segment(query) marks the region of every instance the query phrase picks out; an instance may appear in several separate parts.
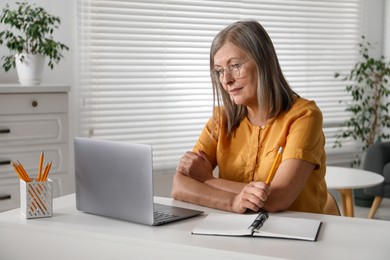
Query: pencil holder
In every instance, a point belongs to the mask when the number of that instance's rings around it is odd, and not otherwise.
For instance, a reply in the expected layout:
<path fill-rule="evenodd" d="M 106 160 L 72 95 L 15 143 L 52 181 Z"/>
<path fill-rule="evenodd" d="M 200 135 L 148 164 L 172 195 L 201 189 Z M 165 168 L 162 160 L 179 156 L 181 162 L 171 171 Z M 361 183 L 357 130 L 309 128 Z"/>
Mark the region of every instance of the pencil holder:
<path fill-rule="evenodd" d="M 46 181 L 40 182 L 36 181 L 26 182 L 21 179 L 20 184 L 21 213 L 25 218 L 30 219 L 34 218 L 51 217 L 53 212 L 52 210 L 53 192 L 53 184 L 52 180 L 48 179 Z"/>

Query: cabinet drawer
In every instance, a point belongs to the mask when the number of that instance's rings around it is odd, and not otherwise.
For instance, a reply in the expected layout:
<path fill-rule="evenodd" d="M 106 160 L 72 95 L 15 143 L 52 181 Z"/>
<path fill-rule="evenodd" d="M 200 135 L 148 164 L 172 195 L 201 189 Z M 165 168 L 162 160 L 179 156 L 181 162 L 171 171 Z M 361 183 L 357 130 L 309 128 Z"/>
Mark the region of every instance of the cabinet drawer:
<path fill-rule="evenodd" d="M 23 145 L 52 142 L 66 142 L 68 138 L 67 125 L 67 114 L 43 114 L 33 115 L 22 115 L 8 116 L 0 115 L 0 141 L 2 145 L 14 144 L 15 145 L 19 144 Z"/>
<path fill-rule="evenodd" d="M 20 207 L 20 185 L 18 181 L 15 181 L 15 183 L 11 185 L 4 186 L 0 186 L 0 194 L 5 194 L 10 195 L 10 199 L 0 200 L 0 212 Z"/>
<path fill-rule="evenodd" d="M 69 160 L 68 159 L 68 147 L 67 143 L 62 144 L 33 146 L 26 146 L 20 147 L 16 146 L 10 147 L 0 147 L 0 178 L 6 178 L 13 177 L 18 178 L 13 168 L 10 164 L 10 161 L 19 161 L 24 167 L 26 171 L 31 178 L 35 178 L 37 175 L 38 166 L 41 152 L 44 151 L 44 165 L 49 162 L 52 162 L 52 166 L 49 175 L 58 172 L 67 172 Z"/>
<path fill-rule="evenodd" d="M 52 113 L 67 112 L 68 102 L 66 93 L 38 93 L 36 94 L 30 93 L 26 94 L 0 94 L 0 115 L 30 114 L 43 113 Z"/>

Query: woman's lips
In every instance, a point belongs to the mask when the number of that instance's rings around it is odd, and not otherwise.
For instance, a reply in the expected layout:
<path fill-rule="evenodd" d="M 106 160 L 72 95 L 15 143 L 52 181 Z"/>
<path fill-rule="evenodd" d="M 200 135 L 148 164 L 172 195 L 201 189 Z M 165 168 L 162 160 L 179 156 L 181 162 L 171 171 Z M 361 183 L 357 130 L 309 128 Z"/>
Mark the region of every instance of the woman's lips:
<path fill-rule="evenodd" d="M 234 95 L 238 93 L 242 88 L 243 87 L 235 87 L 237 88 L 233 88 L 228 92 L 232 95 Z"/>

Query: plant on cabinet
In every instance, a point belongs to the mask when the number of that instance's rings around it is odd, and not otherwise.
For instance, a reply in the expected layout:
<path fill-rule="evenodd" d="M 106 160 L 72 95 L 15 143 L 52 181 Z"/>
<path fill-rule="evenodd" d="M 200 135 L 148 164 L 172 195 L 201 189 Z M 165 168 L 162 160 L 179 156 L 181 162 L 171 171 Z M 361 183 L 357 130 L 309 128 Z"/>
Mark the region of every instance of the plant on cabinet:
<path fill-rule="evenodd" d="M 60 23 L 60 18 L 49 14 L 44 8 L 25 2 L 16 2 L 16 7 L 12 9 L 8 3 L 3 9 L 0 18 L 0 22 L 9 28 L 0 32 L 0 45 L 5 45 L 11 53 L 2 57 L 4 70 L 7 71 L 16 67 L 19 78 L 19 82 L 23 85 L 35 85 L 40 83 L 45 61 L 48 57 L 48 68 L 53 69 L 55 64 L 58 64 L 63 57 L 62 52 L 70 49 L 66 45 L 53 39 L 53 33 Z"/>

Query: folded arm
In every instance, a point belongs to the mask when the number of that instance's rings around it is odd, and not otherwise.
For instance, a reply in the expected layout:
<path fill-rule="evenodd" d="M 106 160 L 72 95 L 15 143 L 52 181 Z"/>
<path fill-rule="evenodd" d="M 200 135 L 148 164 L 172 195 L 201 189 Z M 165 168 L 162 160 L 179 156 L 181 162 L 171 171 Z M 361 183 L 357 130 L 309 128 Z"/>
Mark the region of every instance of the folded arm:
<path fill-rule="evenodd" d="M 244 213 L 248 209 L 258 211 L 263 205 L 267 198 L 269 189 L 264 183 L 242 183 L 225 180 L 213 177 L 213 167 L 202 152 L 197 153 L 187 152 L 181 159 L 176 171 L 173 182 L 172 193 L 172 197 L 176 199 L 204 206 L 229 211 L 240 213 Z"/>
<path fill-rule="evenodd" d="M 257 211 L 262 208 L 267 197 L 268 188 L 265 184 L 257 183 L 253 183 L 253 185 L 245 184 L 245 186 L 239 194 L 216 188 L 203 182 L 200 182 L 190 177 L 177 172 L 174 177 L 172 192 L 172 197 L 176 199 L 204 206 L 238 213 L 243 213 L 248 209 L 255 211 Z M 255 185 L 258 185 L 262 187 L 256 187 Z M 223 182 L 224 180 L 218 179 Z"/>
<path fill-rule="evenodd" d="M 213 167 L 202 153 L 187 152 L 182 158 L 178 166 L 174 177 L 172 191 L 172 197 L 176 199 L 208 207 L 240 213 L 244 213 L 247 209 L 255 211 L 263 209 L 273 212 L 285 210 L 295 201 L 313 170 L 315 165 L 302 160 L 294 159 L 290 159 L 282 162 L 278 169 L 271 186 L 269 186 L 262 182 L 241 183 L 213 177 L 212 171 Z"/>

